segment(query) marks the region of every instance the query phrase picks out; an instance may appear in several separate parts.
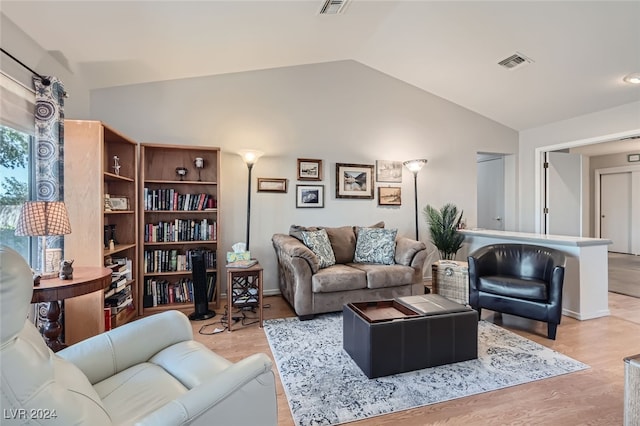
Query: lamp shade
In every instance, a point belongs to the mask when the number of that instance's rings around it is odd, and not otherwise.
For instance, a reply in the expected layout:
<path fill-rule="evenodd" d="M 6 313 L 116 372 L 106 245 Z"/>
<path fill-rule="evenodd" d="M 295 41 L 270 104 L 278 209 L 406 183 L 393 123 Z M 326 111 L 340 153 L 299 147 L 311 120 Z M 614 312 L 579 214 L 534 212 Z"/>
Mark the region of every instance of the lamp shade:
<path fill-rule="evenodd" d="M 240 155 L 245 163 L 249 166 L 253 166 L 264 153 L 260 151 L 255 150 L 251 150 L 245 149 L 246 150 L 242 150 L 238 151 L 238 155 Z"/>
<path fill-rule="evenodd" d="M 416 173 L 420 171 L 427 162 L 427 160 L 425 159 L 416 159 L 414 160 L 410 160 L 403 162 L 403 165 L 408 168 L 411 172 Z"/>
<path fill-rule="evenodd" d="M 63 235 L 72 233 L 65 204 L 61 201 L 28 201 L 24 203 L 16 225 L 15 235 L 20 236 L 44 236 Z"/>

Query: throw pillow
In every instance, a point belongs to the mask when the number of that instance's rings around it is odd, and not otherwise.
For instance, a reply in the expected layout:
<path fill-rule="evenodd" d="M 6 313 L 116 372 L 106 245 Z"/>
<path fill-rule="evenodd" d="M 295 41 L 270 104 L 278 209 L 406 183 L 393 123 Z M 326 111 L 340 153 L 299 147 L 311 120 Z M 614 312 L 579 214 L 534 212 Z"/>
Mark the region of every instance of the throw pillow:
<path fill-rule="evenodd" d="M 320 268 L 325 268 L 335 264 L 335 257 L 326 230 L 322 229 L 317 231 L 301 231 L 303 242 L 318 258 Z"/>
<path fill-rule="evenodd" d="M 354 259 L 354 263 L 368 263 L 389 265 L 394 264 L 395 250 L 395 241 L 397 233 L 397 229 L 372 228 L 360 228 L 357 237 Z"/>
<path fill-rule="evenodd" d="M 321 228 L 326 230 L 334 253 L 336 263 L 345 264 L 353 261 L 356 243 L 356 236 L 352 226 L 342 226 L 344 227 L 329 228 L 329 227 Z"/>

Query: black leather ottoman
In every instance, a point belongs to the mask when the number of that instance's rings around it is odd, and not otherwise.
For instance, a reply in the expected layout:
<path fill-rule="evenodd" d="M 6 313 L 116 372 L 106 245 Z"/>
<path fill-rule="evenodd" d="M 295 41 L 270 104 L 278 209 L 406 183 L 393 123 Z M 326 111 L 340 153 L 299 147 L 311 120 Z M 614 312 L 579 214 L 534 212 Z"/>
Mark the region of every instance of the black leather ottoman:
<path fill-rule="evenodd" d="M 403 297 L 392 300 L 346 304 L 343 308 L 343 347 L 368 378 L 373 378 L 477 358 L 477 331 L 478 319 L 476 311 L 435 294 Z"/>

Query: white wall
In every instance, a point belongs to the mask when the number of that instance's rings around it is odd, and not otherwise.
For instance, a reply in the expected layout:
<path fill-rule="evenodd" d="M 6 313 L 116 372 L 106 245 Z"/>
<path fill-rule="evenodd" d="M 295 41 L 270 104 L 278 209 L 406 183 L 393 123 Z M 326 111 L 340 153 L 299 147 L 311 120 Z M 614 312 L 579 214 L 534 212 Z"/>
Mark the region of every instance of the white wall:
<path fill-rule="evenodd" d="M 26 65 L 41 75 L 54 76 L 62 81 L 69 96 L 65 101 L 65 116 L 79 119 L 88 118 L 89 112 L 89 90 L 79 75 L 63 65 L 49 52 L 45 50 L 11 21 L 5 15 L 0 13 L 0 38 L 3 48 Z M 3 53 L 0 53 L 0 69 L 29 88 L 33 88 L 32 79 L 32 74 Z"/>
<path fill-rule="evenodd" d="M 274 233 L 287 233 L 291 224 L 336 226 L 348 224 L 368 225 L 384 219 L 388 227 L 399 228 L 399 235 L 414 236 L 413 178 L 409 171 L 403 172 L 402 207 L 379 207 L 376 200 L 335 199 L 335 163 L 375 164 L 376 159 L 397 160 L 427 158 L 429 162 L 418 175 L 418 202 L 421 240 L 429 238 L 421 211 L 427 203 L 438 207 L 447 202 L 453 202 L 463 209 L 469 226 L 476 226 L 476 155 L 477 151 L 513 154 L 517 152 L 517 132 L 454 104 L 353 61 L 326 63 L 135 85 L 93 91 L 91 95 L 91 116 L 104 122 L 140 142 L 218 146 L 223 150 L 221 178 L 222 251 L 229 250 L 232 244 L 245 239 L 247 169 L 235 152 L 242 148 L 258 149 L 266 153 L 253 169 L 253 177 L 277 177 L 290 179 L 287 194 L 257 193 L 252 193 L 251 251 L 265 267 L 265 289 L 277 290 L 277 272 L 271 238 Z M 325 209 L 295 209 L 295 189 L 296 181 L 296 158 L 318 158 L 324 163 Z"/>
<path fill-rule="evenodd" d="M 521 131 L 519 137 L 519 230 L 527 232 L 539 231 L 539 223 L 540 211 L 536 208 L 540 198 L 539 160 L 538 155 L 541 151 L 549 148 L 549 150 L 568 148 L 586 144 L 611 140 L 640 133 L 640 101 L 590 114 L 585 115 L 535 128 Z"/>

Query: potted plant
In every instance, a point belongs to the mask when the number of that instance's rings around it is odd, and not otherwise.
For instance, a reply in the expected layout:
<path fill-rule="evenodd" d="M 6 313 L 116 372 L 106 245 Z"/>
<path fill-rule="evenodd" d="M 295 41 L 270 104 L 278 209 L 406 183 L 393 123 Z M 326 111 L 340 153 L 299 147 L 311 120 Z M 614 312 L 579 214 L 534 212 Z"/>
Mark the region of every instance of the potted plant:
<path fill-rule="evenodd" d="M 461 246 L 465 236 L 458 232 L 463 213 L 461 210 L 458 215 L 458 209 L 453 203 L 447 203 L 439 210 L 428 204 L 423 211 L 425 218 L 429 226 L 431 240 L 438 250 L 442 260 L 453 260 Z"/>

